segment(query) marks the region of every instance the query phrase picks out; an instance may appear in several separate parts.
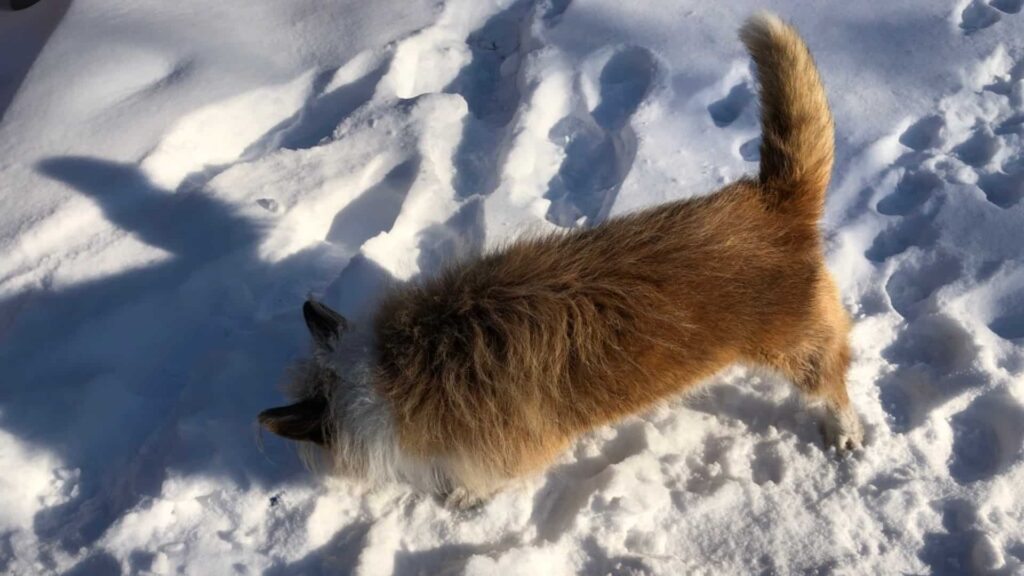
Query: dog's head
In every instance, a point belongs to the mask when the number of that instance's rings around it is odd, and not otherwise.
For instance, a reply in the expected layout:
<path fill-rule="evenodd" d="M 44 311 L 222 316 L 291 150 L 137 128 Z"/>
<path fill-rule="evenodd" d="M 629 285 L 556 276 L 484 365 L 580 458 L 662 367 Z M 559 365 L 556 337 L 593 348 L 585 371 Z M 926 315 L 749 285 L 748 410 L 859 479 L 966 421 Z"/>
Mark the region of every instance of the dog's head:
<path fill-rule="evenodd" d="M 343 335 L 348 329 L 348 324 L 344 317 L 325 305 L 311 299 L 305 302 L 302 309 L 304 320 L 315 344 L 311 357 L 296 364 L 289 392 L 297 401 L 291 404 L 266 410 L 258 414 L 259 423 L 268 430 L 278 435 L 292 440 L 310 442 L 320 446 L 330 446 L 336 433 L 335 419 L 332 415 L 332 403 L 342 379 L 338 365 L 338 354 Z"/>
<path fill-rule="evenodd" d="M 310 300 L 303 305 L 303 316 L 314 343 L 312 356 L 295 364 L 287 392 L 296 401 L 291 404 L 266 410 L 259 414 L 259 422 L 263 427 L 280 436 L 300 442 L 302 446 L 312 448 L 320 447 L 326 450 L 300 450 L 309 466 L 319 467 L 325 463 L 333 473 L 349 477 L 380 481 L 388 481 L 408 477 L 398 447 L 393 419 L 386 402 L 377 394 L 374 384 L 377 373 L 374 358 L 373 331 L 353 327 L 339 314 L 322 303 Z M 427 470 L 428 480 L 434 477 L 432 471 Z M 320 459 L 321 454 L 327 456 L 327 462 Z"/>

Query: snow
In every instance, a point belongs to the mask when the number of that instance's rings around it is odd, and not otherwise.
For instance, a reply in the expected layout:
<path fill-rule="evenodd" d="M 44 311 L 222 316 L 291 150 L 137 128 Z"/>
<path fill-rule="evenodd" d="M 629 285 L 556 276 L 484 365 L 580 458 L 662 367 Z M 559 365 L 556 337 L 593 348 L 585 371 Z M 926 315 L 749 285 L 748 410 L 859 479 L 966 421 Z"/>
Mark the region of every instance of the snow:
<path fill-rule="evenodd" d="M 25 11 L 0 13 L 0 183 L 0 573 L 385 574 L 974 573 L 1024 574 L 1024 167 L 1024 17 L 1020 0 L 899 0 L 827 4 L 778 0 L 769 7 L 800 28 L 820 65 L 837 121 L 837 162 L 825 222 L 829 262 L 855 320 L 849 388 L 868 431 L 866 451 L 841 461 L 823 450 L 815 416 L 785 381 L 740 367 L 729 369 L 698 392 L 584 437 L 548 472 L 526 480 L 477 509 L 457 512 L 401 486 L 367 487 L 305 471 L 290 444 L 256 434 L 255 413 L 282 400 L 277 386 L 287 365 L 309 346 L 298 309 L 312 293 L 358 322 L 382 289 L 523 233 L 587 225 L 658 202 L 704 194 L 757 168 L 756 86 L 734 30 L 763 3 L 463 0 L 161 2 L 157 0 L 45 0 Z"/>

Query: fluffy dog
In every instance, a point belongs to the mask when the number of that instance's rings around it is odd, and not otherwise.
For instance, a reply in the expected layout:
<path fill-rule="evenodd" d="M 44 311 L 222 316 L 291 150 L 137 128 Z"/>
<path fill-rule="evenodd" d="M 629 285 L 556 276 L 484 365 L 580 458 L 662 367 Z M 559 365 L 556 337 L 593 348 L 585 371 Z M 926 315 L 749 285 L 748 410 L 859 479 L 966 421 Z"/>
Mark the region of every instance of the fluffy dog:
<path fill-rule="evenodd" d="M 390 289 L 366 328 L 349 330 L 345 319 L 322 304 L 309 300 L 302 310 L 315 344 L 313 356 L 297 368 L 290 391 L 296 403 L 260 413 L 260 424 L 278 435 L 325 448 L 336 473 L 382 481 L 405 481 L 465 504 L 485 498 L 513 479 L 545 468 L 579 435 L 672 397 L 737 361 L 766 367 L 785 375 L 803 392 L 825 402 L 825 441 L 842 452 L 859 448 L 863 433 L 846 391 L 849 321 L 824 262 L 819 224 L 833 161 L 833 123 L 823 87 L 809 51 L 795 30 L 771 14 L 752 17 L 739 32 L 754 61 L 760 86 L 762 133 L 760 172 L 757 178 L 740 180 L 707 197 L 670 203 L 568 233 L 522 239 L 472 261 L 455 264 L 435 277 Z"/>

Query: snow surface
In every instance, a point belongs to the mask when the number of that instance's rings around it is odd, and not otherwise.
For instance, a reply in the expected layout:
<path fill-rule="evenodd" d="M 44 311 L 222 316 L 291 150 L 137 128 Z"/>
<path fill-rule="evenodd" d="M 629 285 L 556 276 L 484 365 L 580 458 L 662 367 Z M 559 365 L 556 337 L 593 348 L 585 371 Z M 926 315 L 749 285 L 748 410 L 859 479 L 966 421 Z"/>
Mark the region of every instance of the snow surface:
<path fill-rule="evenodd" d="M 551 469 L 474 510 L 459 513 L 397 485 L 373 489 L 306 473 L 290 445 L 269 436 L 260 449 L 253 416 L 282 399 L 276 386 L 286 365 L 308 346 L 298 307 L 311 292 L 355 319 L 367 313 L 382 284 L 430 273 L 445 262 L 524 232 L 584 225 L 662 201 L 699 195 L 756 170 L 758 126 L 750 64 L 734 34 L 742 19 L 766 3 L 674 1 L 293 0 L 279 1 L 46 0 L 26 11 L 0 13 L 0 194 L 0 573 L 395 574 L 970 573 L 1024 574 L 1024 90 L 1024 18 L 1021 0 L 896 0 L 844 3 L 779 0 L 765 4 L 800 27 L 821 67 L 836 116 L 838 157 L 826 221 L 830 263 L 856 321 L 849 387 L 869 433 L 865 452 L 842 462 L 823 450 L 815 418 L 787 383 L 735 367 L 701 391 L 587 436 Z"/>

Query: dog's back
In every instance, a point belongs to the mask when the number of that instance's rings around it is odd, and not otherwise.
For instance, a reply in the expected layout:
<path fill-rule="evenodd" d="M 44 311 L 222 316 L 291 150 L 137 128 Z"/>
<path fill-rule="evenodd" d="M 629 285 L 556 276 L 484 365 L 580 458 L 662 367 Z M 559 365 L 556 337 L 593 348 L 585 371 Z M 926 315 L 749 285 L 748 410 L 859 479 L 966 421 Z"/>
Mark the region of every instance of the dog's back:
<path fill-rule="evenodd" d="M 376 318 L 380 390 L 394 410 L 401 445 L 421 457 L 446 457 L 464 467 L 490 470 L 497 476 L 515 475 L 545 464 L 578 433 L 642 409 L 705 378 L 727 364 L 740 360 L 765 364 L 785 373 L 801 388 L 824 397 L 838 414 L 848 406 L 844 384 L 847 320 L 824 265 L 818 228 L 832 163 L 833 127 L 825 95 L 811 56 L 795 31 L 773 16 L 757 16 L 744 26 L 740 34 L 755 60 L 761 87 L 763 135 L 759 177 L 734 183 L 712 196 L 664 205 L 567 234 L 521 240 L 476 261 L 454 266 L 434 279 L 396 291 L 386 298 Z"/>

